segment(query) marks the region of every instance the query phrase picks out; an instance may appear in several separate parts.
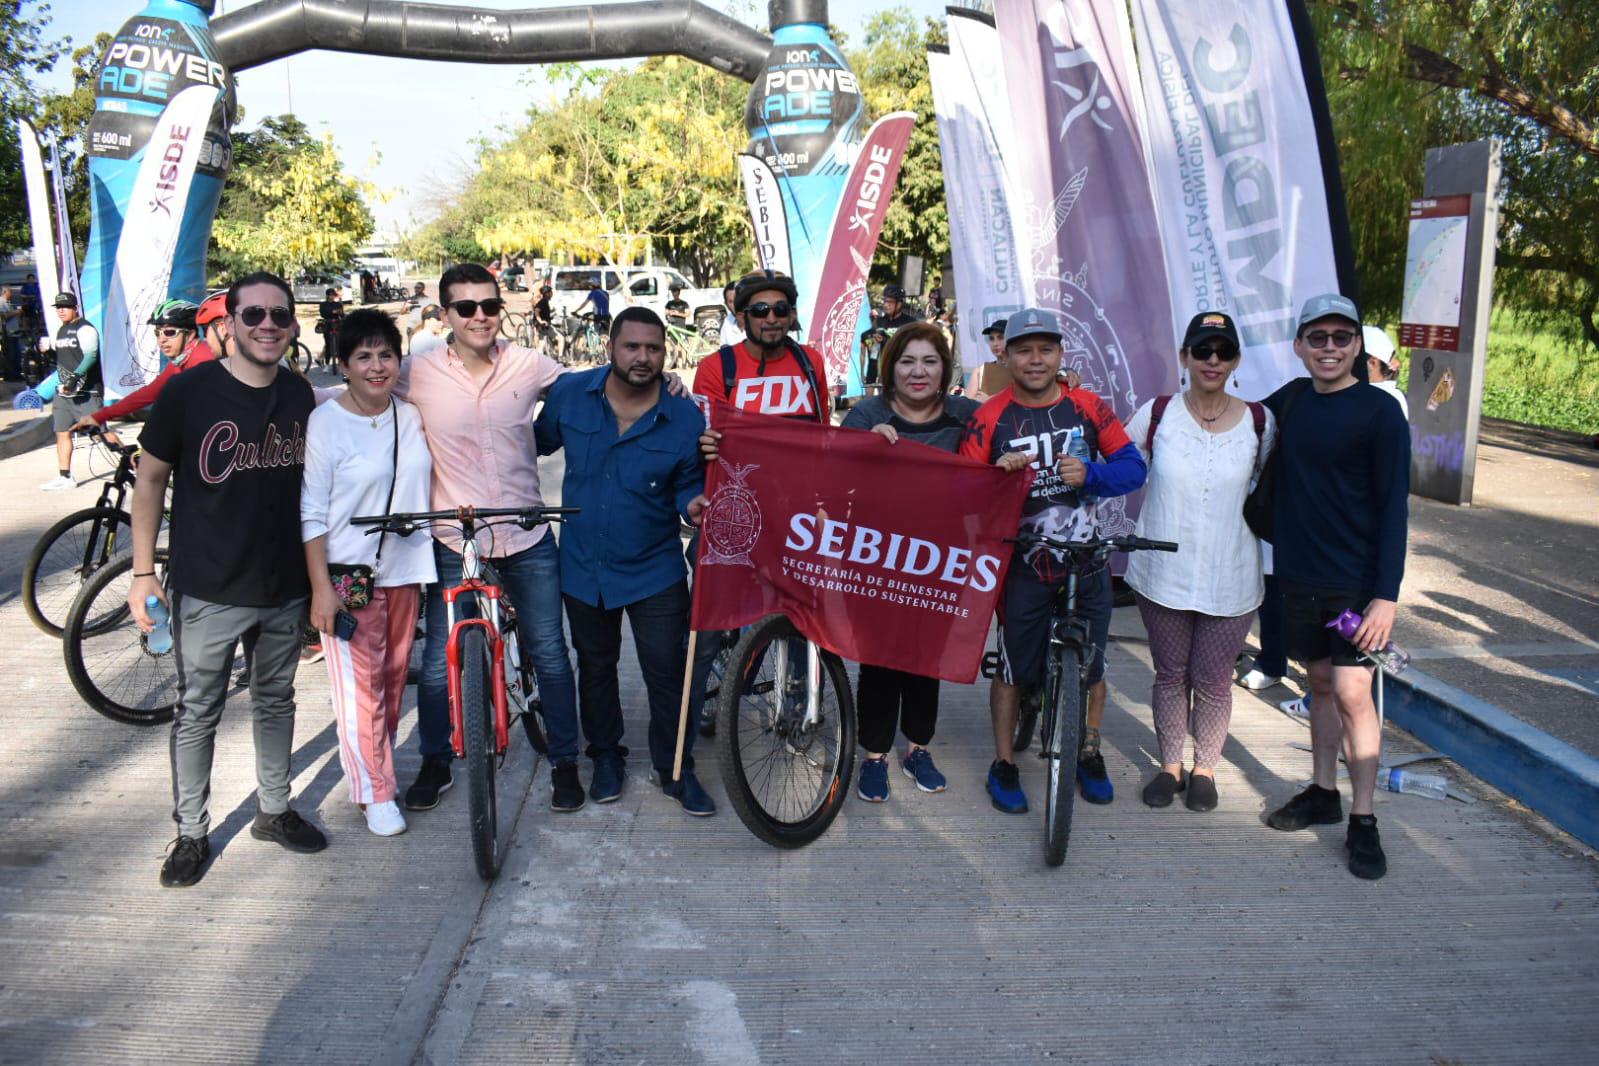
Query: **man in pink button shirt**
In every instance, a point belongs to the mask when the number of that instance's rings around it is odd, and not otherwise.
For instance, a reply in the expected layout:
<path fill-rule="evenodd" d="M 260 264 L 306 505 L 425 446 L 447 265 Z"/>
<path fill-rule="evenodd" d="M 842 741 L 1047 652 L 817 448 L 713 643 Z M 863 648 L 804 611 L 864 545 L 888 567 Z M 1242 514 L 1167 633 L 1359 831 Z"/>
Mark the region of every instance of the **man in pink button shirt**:
<path fill-rule="evenodd" d="M 461 507 L 525 507 L 542 505 L 533 426 L 536 405 L 563 368 L 545 355 L 498 338 L 503 304 L 495 277 L 480 264 L 461 264 L 446 271 L 439 282 L 439 302 L 453 341 L 406 360 L 395 393 L 419 408 L 433 463 L 432 507 L 438 511 Z M 579 735 L 574 678 L 563 633 L 557 546 L 547 526 L 525 531 L 513 525 L 495 527 L 479 539 L 517 608 L 522 645 L 537 677 L 552 767 L 552 808 L 559 811 L 579 810 L 586 800 L 577 772 Z M 424 766 L 404 797 L 409 810 L 431 810 L 451 783 L 451 731 L 448 708 L 444 587 L 458 581 L 461 569 L 459 532 L 442 529 L 435 533 L 434 549 L 440 582 L 427 590 L 426 635 L 417 710 Z"/>

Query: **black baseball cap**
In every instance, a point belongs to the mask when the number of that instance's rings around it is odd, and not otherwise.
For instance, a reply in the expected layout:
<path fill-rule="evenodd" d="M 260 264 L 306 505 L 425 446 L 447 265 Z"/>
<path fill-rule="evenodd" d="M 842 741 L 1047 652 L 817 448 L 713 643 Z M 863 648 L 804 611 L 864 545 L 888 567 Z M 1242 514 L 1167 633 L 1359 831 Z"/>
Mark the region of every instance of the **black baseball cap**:
<path fill-rule="evenodd" d="M 1220 311 L 1202 311 L 1192 318 L 1186 330 L 1182 344 L 1182 348 L 1191 348 L 1198 343 L 1208 338 L 1219 337 L 1228 341 L 1235 350 L 1241 348 L 1238 332 L 1231 317 Z"/>
<path fill-rule="evenodd" d="M 58 308 L 71 308 L 76 309 L 79 305 L 76 297 L 71 291 L 62 291 L 55 298 L 52 305 Z"/>
<path fill-rule="evenodd" d="M 1003 337 L 1006 329 L 1007 321 L 1004 317 L 996 320 L 982 331 L 983 336 L 996 335 Z"/>

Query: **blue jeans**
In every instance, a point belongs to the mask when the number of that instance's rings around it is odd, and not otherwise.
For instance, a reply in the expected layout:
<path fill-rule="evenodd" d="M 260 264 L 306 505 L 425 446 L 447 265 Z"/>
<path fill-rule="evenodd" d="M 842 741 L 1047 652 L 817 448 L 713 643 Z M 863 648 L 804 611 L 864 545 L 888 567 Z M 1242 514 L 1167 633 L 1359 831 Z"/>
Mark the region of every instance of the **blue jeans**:
<path fill-rule="evenodd" d="M 557 543 L 548 532 L 534 546 L 516 554 L 491 561 L 518 612 L 518 628 L 524 657 L 529 658 L 539 686 L 551 764 L 576 763 L 579 739 L 575 682 L 563 632 Z M 427 587 L 426 636 L 418 695 L 418 727 L 423 758 L 448 757 L 452 752 L 447 683 L 447 622 L 443 589 L 460 582 L 461 555 L 435 540 L 434 546 L 439 582 Z"/>

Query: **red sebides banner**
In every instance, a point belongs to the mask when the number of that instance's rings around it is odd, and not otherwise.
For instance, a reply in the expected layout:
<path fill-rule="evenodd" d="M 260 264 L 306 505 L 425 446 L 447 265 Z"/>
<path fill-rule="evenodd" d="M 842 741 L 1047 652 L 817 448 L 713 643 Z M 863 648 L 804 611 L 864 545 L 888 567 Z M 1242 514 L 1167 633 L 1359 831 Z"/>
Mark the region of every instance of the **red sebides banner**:
<path fill-rule="evenodd" d="M 814 423 L 754 414 L 715 403 L 711 426 L 723 433 L 717 461 L 708 469 L 700 551 L 693 589 L 693 629 L 733 629 L 774 613 L 786 614 L 809 639 L 847 659 L 962 683 L 975 680 L 1012 551 L 1003 538 L 1014 536 L 1031 480 L 1031 470 L 1011 473 L 912 442 L 890 443 L 874 432 L 817 427 Z"/>

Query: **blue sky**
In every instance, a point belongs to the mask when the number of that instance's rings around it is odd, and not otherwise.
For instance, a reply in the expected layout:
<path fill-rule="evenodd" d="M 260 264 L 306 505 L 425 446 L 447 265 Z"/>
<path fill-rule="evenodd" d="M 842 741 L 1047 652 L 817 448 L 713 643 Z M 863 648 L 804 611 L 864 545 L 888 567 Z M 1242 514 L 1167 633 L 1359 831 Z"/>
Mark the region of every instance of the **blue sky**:
<path fill-rule="evenodd" d="M 530 105 L 546 98 L 549 90 L 537 67 L 451 64 L 312 51 L 242 73 L 237 80 L 238 97 L 245 114 L 243 128 L 252 127 L 260 118 L 293 110 L 316 132 L 330 132 L 348 170 L 389 194 L 388 203 L 372 203 L 381 238 L 391 236 L 413 219 L 425 219 L 440 196 L 466 168 L 472 141 L 516 124 Z M 97 32 L 112 31 L 143 6 L 141 0 L 56 0 L 51 5 L 53 35 L 69 35 L 77 46 L 91 41 Z M 895 6 L 906 6 L 919 15 L 941 16 L 947 0 L 908 0 L 899 4 L 832 0 L 830 16 L 856 42 L 870 14 Z M 765 24 L 765 0 L 710 0 L 753 26 Z M 573 0 L 480 0 L 474 5 L 498 10 L 566 6 Z M 64 62 L 44 84 L 59 91 L 71 85 Z M 243 3 L 218 0 L 218 14 L 250 6 Z"/>

